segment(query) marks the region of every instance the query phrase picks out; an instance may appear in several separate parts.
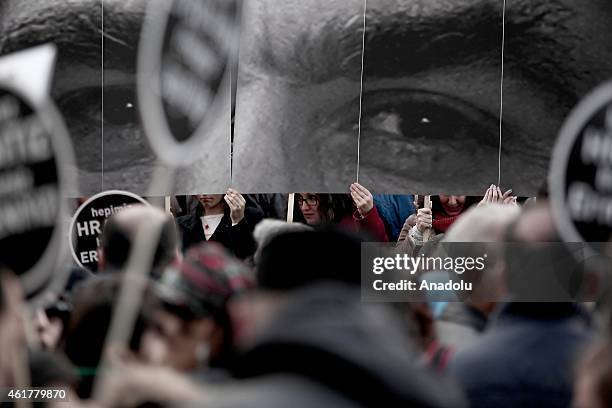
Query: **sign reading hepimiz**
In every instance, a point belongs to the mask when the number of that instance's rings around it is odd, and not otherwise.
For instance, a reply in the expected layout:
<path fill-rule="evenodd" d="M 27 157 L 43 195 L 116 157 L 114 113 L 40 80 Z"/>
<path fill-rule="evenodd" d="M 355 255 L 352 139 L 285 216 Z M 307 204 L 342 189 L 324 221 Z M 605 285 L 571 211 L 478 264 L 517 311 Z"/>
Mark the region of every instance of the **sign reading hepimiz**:
<path fill-rule="evenodd" d="M 100 245 L 100 237 L 105 223 L 110 216 L 134 205 L 149 205 L 144 199 L 130 192 L 115 190 L 111 190 L 97 194 L 90 198 L 79 207 L 72 220 L 70 227 L 70 247 L 74 260 L 82 267 L 93 272 L 97 272 L 98 268 L 98 249 Z"/>
<path fill-rule="evenodd" d="M 56 53 L 54 46 L 41 46 L 0 59 L 0 265 L 18 275 L 26 295 L 31 298 L 43 293 L 63 272 L 58 265 L 62 255 L 63 239 L 62 224 L 65 207 L 62 198 L 62 192 L 68 183 L 66 173 L 62 167 L 71 161 L 71 152 L 67 134 L 61 118 L 48 97 L 49 84 Z"/>
<path fill-rule="evenodd" d="M 553 152 L 549 177 L 549 186 L 553 211 L 556 224 L 564 240 L 571 242 L 608 242 L 612 237 L 612 83 L 606 83 L 585 97 L 568 117 L 561 131 Z"/>
<path fill-rule="evenodd" d="M 198 148 L 202 140 L 222 115 L 223 110 L 230 109 L 228 95 L 222 95 L 230 80 L 230 57 L 235 54 L 238 35 L 238 0 L 151 0 L 148 6 L 139 53 L 138 92 L 145 131 L 152 147 L 160 159 L 173 166 L 185 165 L 196 160 L 201 152 Z"/>

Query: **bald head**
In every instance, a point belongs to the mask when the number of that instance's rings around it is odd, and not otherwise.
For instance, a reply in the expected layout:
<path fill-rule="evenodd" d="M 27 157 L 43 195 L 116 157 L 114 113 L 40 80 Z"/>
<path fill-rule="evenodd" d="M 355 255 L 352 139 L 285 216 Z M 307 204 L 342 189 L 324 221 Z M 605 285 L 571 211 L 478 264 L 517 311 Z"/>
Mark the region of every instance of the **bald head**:
<path fill-rule="evenodd" d="M 520 242 L 555 242 L 560 241 L 554 221 L 551 208 L 546 204 L 537 204 L 524 212 L 521 217 L 517 222 L 511 233 L 511 239 Z"/>
<path fill-rule="evenodd" d="M 473 207 L 464 214 L 453 224 L 444 238 L 444 242 L 463 243 L 475 243 L 467 247 L 459 245 L 458 250 L 462 256 L 471 256 L 475 257 L 482 256 L 484 252 L 487 257 L 486 267 L 482 272 L 467 271 L 463 277 L 472 281 L 476 285 L 465 302 L 487 314 L 491 312 L 496 304 L 506 293 L 506 289 L 503 279 L 504 267 L 501 256 L 505 232 L 510 225 L 518 218 L 520 211 L 518 207 L 504 206 L 497 204 L 489 204 L 483 206 Z"/>
<path fill-rule="evenodd" d="M 138 230 L 144 225 L 154 224 L 159 226 L 161 230 L 153 261 L 152 275 L 156 275 L 176 257 L 178 240 L 175 224 L 171 216 L 156 208 L 138 205 L 129 208 L 111 216 L 105 225 L 101 237 L 101 257 L 104 261 L 101 265 L 103 269 L 114 269 L 119 270 L 126 266 Z"/>
<path fill-rule="evenodd" d="M 460 217 L 451 227 L 443 240 L 449 242 L 497 242 L 502 241 L 505 229 L 518 217 L 520 211 L 518 207 L 504 206 L 497 204 L 491 204 L 483 206 L 473 207 Z"/>

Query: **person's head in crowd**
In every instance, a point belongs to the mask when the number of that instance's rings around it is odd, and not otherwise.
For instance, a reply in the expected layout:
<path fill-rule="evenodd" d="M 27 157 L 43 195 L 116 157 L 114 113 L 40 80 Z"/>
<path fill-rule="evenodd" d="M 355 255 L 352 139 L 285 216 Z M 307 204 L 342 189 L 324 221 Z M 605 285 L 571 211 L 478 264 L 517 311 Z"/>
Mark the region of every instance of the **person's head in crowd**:
<path fill-rule="evenodd" d="M 294 290 L 322 281 L 341 282 L 352 286 L 360 285 L 360 258 L 361 244 L 366 239 L 358 234 L 343 229 L 336 225 L 327 224 L 305 231 L 286 231 L 275 235 L 266 243 L 259 248 L 256 269 L 256 277 L 257 287 L 256 296 L 250 298 L 252 306 L 245 320 L 244 336 L 240 338 L 241 343 L 248 343 L 255 333 L 265 324 L 284 302 L 285 298 Z"/>
<path fill-rule="evenodd" d="M 360 263 L 361 244 L 364 240 L 363 236 L 342 229 L 333 225 L 327 225 L 308 231 L 299 231 L 283 233 L 272 238 L 262 249 L 259 262 L 256 269 L 258 286 L 263 289 L 285 291 L 300 287 L 310 283 L 322 280 L 334 280 L 356 285 L 361 284 Z"/>
<path fill-rule="evenodd" d="M 439 195 L 434 197 L 432 202 L 434 206 L 440 206 L 437 209 L 438 212 L 443 211 L 445 215 L 453 217 L 458 215 L 462 213 L 464 209 L 466 202 L 467 196 L 461 195 Z"/>
<path fill-rule="evenodd" d="M 311 230 L 311 227 L 308 226 L 301 223 L 289 223 L 285 221 L 273 219 L 263 219 L 255 228 L 253 234 L 255 240 L 257 244 L 257 249 L 254 255 L 255 265 L 259 262 L 263 248 L 273 239 L 277 236 L 285 233 Z"/>
<path fill-rule="evenodd" d="M 250 270 L 218 243 L 206 243 L 191 248 L 180 265 L 169 267 L 157 287 L 156 294 L 161 303 L 153 310 L 151 322 L 144 335 L 141 352 L 143 358 L 152 363 L 166 365 L 180 371 L 191 372 L 213 368 L 222 369 L 230 363 L 233 356 L 234 336 L 234 329 L 230 313 L 231 302 L 254 286 L 254 278 Z"/>
<path fill-rule="evenodd" d="M 115 304 L 118 298 L 123 276 L 116 274 L 107 275 L 99 275 L 84 282 L 75 288 L 72 298 L 73 309 L 65 333 L 64 350 L 68 358 L 77 369 L 80 379 L 78 391 L 79 396 L 83 398 L 90 398 L 95 378 L 98 374 L 106 338 L 113 314 Z M 146 288 L 143 304 L 133 328 L 129 343 L 129 349 L 134 353 L 138 352 L 144 330 L 153 301 L 150 295 L 150 288 Z"/>
<path fill-rule="evenodd" d="M 226 194 L 206 194 L 196 195 L 199 205 L 196 209 L 196 213 L 200 216 L 211 216 L 229 214 L 233 224 L 236 224 L 245 217 L 244 211 L 246 207 L 246 200 L 242 194 L 236 190 L 229 188 Z M 236 210 L 240 210 L 239 213 L 241 214 L 240 219 L 235 219 Z"/>
<path fill-rule="evenodd" d="M 384 223 L 374 203 L 374 197 L 367 188 L 358 183 L 352 183 L 349 188 L 349 194 L 325 194 L 303 193 L 296 195 L 296 207 L 307 224 L 313 226 L 328 224 L 339 224 L 344 228 L 366 234 L 374 241 L 387 242 L 388 238 Z"/>
<path fill-rule="evenodd" d="M 104 226 L 100 240 L 101 242 L 98 268 L 102 271 L 120 271 L 126 267 L 139 229 L 146 225 L 155 224 L 161 229 L 155 250 L 150 276 L 157 278 L 166 266 L 176 260 L 179 255 L 177 228 L 172 217 L 157 208 L 137 205 L 126 209 L 111 216 Z"/>
<path fill-rule="evenodd" d="M 533 243 L 542 242 L 562 242 L 559 235 L 553 218 L 553 214 L 548 202 L 539 200 L 536 204 L 522 212 L 520 217 L 513 224 L 509 225 L 505 233 L 505 239 L 509 242 L 529 242 Z"/>
<path fill-rule="evenodd" d="M 572 252 L 571 244 L 566 245 L 562 243 L 555 224 L 552 211 L 548 202 L 538 201 L 535 205 L 523 210 L 520 217 L 510 224 L 503 235 L 506 243 L 503 257 L 506 267 L 505 280 L 509 294 L 515 301 L 534 302 L 571 301 L 581 288 L 584 268 L 580 267 Z M 533 313 L 554 311 L 554 303 L 533 304 Z"/>
<path fill-rule="evenodd" d="M 349 188 L 349 194 L 330 194 L 302 193 L 296 194 L 295 198 L 296 206 L 308 225 L 318 225 L 326 223 L 346 223 L 354 217 L 361 220 L 369 216 L 370 213 L 375 213 L 375 218 L 380 218 L 375 208 L 373 197 L 369 190 L 365 187 L 358 183 L 352 183 Z"/>
<path fill-rule="evenodd" d="M 433 221 L 432 222 L 432 227 L 436 233 L 445 233 L 452 224 L 470 207 L 479 201 L 477 197 L 452 195 L 438 195 L 431 197 Z"/>
<path fill-rule="evenodd" d="M 608 272 L 607 259 L 602 265 L 600 257 L 588 257 L 581 259 L 585 254 L 585 243 L 571 242 L 563 242 L 557 228 L 549 201 L 539 200 L 534 205 L 522 210 L 521 216 L 509 225 L 504 234 L 505 244 L 504 260 L 506 265 L 506 284 L 511 295 L 515 300 L 541 302 L 533 305 L 532 311 L 554 311 L 555 302 L 592 301 L 606 285 Z"/>
<path fill-rule="evenodd" d="M 327 194 L 305 193 L 300 193 L 295 195 L 295 203 L 308 225 L 317 225 L 325 223 L 339 222 L 341 219 L 350 215 L 354 212 L 354 205 L 349 195 L 345 194 Z"/>
<path fill-rule="evenodd" d="M 293 291 L 320 282 L 338 282 L 357 288 L 361 285 L 360 263 L 361 245 L 368 238 L 355 231 L 349 231 L 334 224 L 326 224 L 307 231 L 292 231 L 276 235 L 260 249 L 256 270 L 257 288 L 256 295 L 251 299 L 253 303 L 251 316 L 241 341 L 248 343 L 259 330 L 282 306 Z"/>
<path fill-rule="evenodd" d="M 612 343 L 609 338 L 590 347 L 584 354 L 576 369 L 574 385 L 574 396 L 572 406 L 574 408 L 603 408 L 612 406 Z"/>
<path fill-rule="evenodd" d="M 518 218 L 520 211 L 517 206 L 506 206 L 498 204 L 474 207 L 467 211 L 453 224 L 445 235 L 443 241 L 448 243 L 449 251 L 457 249 L 457 256 L 477 258 L 486 253 L 487 257 L 485 267 L 482 271 L 466 271 L 460 278 L 473 282 L 474 288 L 464 302 L 486 314 L 490 313 L 497 302 L 501 301 L 506 292 L 504 283 L 505 265 L 503 258 L 502 242 L 504 241 L 504 235 L 508 226 Z M 453 243 L 458 243 L 454 249 Z M 465 245 L 465 243 L 472 243 L 472 245 Z"/>
<path fill-rule="evenodd" d="M 198 195 L 196 196 L 201 206 L 202 215 L 207 215 L 224 214 L 226 205 L 223 194 L 208 194 L 206 195 Z"/>

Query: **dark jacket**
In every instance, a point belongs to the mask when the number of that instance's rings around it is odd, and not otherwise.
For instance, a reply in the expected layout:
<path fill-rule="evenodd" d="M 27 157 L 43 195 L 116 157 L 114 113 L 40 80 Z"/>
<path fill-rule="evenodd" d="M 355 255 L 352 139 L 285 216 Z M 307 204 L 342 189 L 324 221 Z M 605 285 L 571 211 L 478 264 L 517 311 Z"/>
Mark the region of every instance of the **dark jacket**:
<path fill-rule="evenodd" d="M 242 221 L 236 225 L 232 226 L 229 210 L 226 206 L 225 213 L 220 223 L 209 241 L 219 242 L 231 251 L 237 258 L 244 259 L 250 256 L 255 252 L 256 244 L 252 235 L 255 225 L 263 219 L 263 213 L 259 208 L 251 207 L 245 207 L 245 215 Z M 183 251 L 196 244 L 206 241 L 203 224 L 201 219 L 202 211 L 201 206 L 195 213 L 177 218 L 177 223 L 182 239 L 182 245 Z"/>
<path fill-rule="evenodd" d="M 387 305 L 361 303 L 359 289 L 341 284 L 322 283 L 299 289 L 287 295 L 289 299 L 249 350 L 239 356 L 232 371 L 239 380 L 227 389 L 220 388 L 218 398 L 211 406 L 254 407 L 346 407 L 364 406 L 439 407 L 465 407 L 462 393 L 455 383 L 434 376 L 429 370 L 416 366 L 416 354 L 398 316 L 392 313 Z"/>
<path fill-rule="evenodd" d="M 509 303 L 502 306 L 498 316 L 491 324 L 482 337 L 469 347 L 455 355 L 450 364 L 449 370 L 463 385 L 472 407 L 567 407 L 571 405 L 572 398 L 573 368 L 578 353 L 591 337 L 586 318 L 575 304 L 567 303 Z"/>

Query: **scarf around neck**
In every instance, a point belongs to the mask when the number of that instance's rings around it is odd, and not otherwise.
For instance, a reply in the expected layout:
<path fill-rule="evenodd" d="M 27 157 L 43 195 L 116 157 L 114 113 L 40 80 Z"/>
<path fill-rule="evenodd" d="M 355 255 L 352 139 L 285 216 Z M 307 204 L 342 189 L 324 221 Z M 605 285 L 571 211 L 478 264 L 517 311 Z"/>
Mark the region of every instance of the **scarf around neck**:
<path fill-rule="evenodd" d="M 434 216 L 432 223 L 433 228 L 436 233 L 445 233 L 452 224 L 459 216 L 460 214 L 456 216 L 448 216 L 443 213 L 437 212 Z"/>

